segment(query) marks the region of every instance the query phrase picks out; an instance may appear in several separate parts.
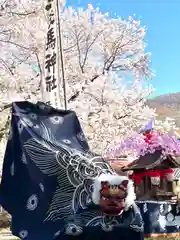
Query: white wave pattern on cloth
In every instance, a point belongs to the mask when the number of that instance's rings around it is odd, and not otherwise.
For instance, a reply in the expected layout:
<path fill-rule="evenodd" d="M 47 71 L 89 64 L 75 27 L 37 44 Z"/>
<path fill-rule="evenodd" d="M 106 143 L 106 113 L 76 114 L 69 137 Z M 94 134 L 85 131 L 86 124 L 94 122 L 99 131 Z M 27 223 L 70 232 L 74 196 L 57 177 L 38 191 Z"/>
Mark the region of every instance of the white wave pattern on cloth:
<path fill-rule="evenodd" d="M 94 156 L 89 153 L 83 153 L 75 149 L 72 149 L 70 145 L 64 144 L 64 142 L 57 141 L 48 128 L 42 123 L 40 124 L 41 138 L 34 134 L 32 138 L 25 143 L 23 147 L 31 159 L 43 173 L 52 176 L 56 176 L 58 185 L 51 202 L 45 221 L 50 220 L 54 221 L 60 219 L 68 218 L 71 216 L 76 216 L 76 221 L 80 223 L 82 218 L 86 225 L 99 225 L 103 218 L 100 214 L 98 210 L 92 210 L 88 211 L 87 207 L 90 202 L 91 204 L 91 196 L 93 179 L 103 173 L 115 174 L 115 173 L 108 164 L 100 157 Z M 86 208 L 87 212 L 79 214 L 78 211 Z M 112 222 L 112 219 L 108 218 L 102 221 L 108 221 Z"/>

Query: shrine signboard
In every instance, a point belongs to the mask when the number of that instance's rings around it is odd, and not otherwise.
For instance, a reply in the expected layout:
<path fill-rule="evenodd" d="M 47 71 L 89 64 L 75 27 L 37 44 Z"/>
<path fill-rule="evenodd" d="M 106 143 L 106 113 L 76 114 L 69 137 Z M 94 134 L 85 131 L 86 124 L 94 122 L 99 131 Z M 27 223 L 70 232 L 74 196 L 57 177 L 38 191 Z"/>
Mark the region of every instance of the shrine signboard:
<path fill-rule="evenodd" d="M 45 58 L 44 61 L 44 77 L 42 85 L 43 91 L 43 101 L 54 107 L 60 107 L 59 91 L 60 91 L 59 87 L 58 70 L 58 57 L 57 52 L 58 54 L 57 37 L 57 32 L 56 23 L 57 25 L 56 18 L 56 5 L 55 0 L 47 0 L 47 2 L 45 6 L 45 10 L 48 22 L 48 28 L 46 40 Z"/>

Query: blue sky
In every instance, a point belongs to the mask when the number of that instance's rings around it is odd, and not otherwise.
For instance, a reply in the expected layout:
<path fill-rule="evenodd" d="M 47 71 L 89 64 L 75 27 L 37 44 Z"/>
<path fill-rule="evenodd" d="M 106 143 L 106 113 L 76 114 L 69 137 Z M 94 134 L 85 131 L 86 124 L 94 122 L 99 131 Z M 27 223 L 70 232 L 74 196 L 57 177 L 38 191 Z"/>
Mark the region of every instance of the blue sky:
<path fill-rule="evenodd" d="M 92 4 L 94 7 L 99 6 L 102 12 L 110 12 L 111 15 L 117 14 L 119 16 L 126 19 L 129 15 L 136 14 L 136 17 L 141 19 L 142 24 L 147 26 L 148 30 L 145 40 L 148 45 L 146 50 L 152 52 L 152 66 L 156 73 L 156 78 L 152 82 L 153 86 L 157 89 L 155 95 L 165 94 L 171 92 L 176 92 L 180 91 L 180 0 L 109 0 L 68 0 L 67 3 L 76 6 L 87 7 L 88 3 Z"/>

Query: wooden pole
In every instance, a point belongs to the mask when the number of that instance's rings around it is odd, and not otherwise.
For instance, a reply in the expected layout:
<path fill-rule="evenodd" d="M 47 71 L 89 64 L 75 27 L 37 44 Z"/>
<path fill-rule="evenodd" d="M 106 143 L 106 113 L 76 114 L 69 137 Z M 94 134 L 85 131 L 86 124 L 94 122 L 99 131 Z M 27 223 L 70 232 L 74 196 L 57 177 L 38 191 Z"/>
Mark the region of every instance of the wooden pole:
<path fill-rule="evenodd" d="M 57 12 L 57 19 L 58 23 L 57 23 L 59 39 L 59 45 L 58 54 L 58 58 L 60 58 L 61 64 L 61 70 L 60 67 L 58 68 L 59 74 L 60 77 L 61 75 L 62 72 L 62 79 L 63 91 L 64 103 L 64 107 L 66 111 L 67 109 L 67 101 L 66 86 L 65 73 L 64 68 L 63 53 L 62 40 L 61 31 L 60 14 L 60 8 L 59 1 L 61 0 L 56 0 Z"/>

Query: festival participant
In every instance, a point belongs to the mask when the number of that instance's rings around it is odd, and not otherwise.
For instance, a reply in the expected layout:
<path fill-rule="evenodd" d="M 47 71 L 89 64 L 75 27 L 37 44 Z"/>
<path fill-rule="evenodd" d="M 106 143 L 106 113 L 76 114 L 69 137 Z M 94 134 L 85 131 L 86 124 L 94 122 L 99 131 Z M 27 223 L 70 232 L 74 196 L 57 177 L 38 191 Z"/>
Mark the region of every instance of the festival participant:
<path fill-rule="evenodd" d="M 75 239 L 84 239 L 88 240 L 99 239 L 127 239 L 139 240 L 144 239 L 143 224 L 138 208 L 134 202 L 135 198 L 134 190 L 132 181 L 126 176 L 118 176 L 105 159 L 89 151 L 89 147 L 81 128 L 75 112 L 71 111 L 67 111 L 57 110 L 43 103 L 34 104 L 27 102 L 17 102 L 12 104 L 12 115 L 11 128 L 4 160 L 2 182 L 0 186 L 0 203 L 12 216 L 12 233 L 22 239 L 32 240 Z"/>

